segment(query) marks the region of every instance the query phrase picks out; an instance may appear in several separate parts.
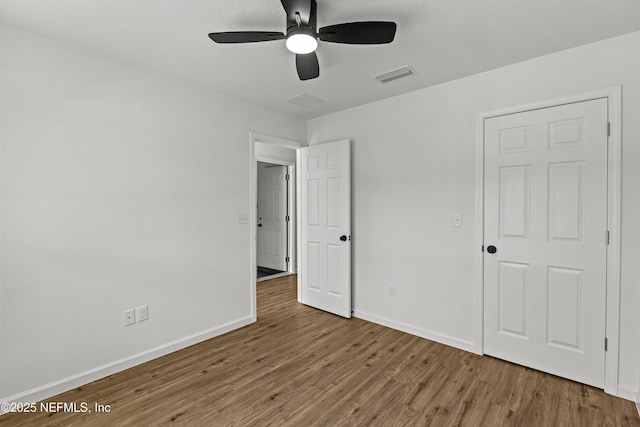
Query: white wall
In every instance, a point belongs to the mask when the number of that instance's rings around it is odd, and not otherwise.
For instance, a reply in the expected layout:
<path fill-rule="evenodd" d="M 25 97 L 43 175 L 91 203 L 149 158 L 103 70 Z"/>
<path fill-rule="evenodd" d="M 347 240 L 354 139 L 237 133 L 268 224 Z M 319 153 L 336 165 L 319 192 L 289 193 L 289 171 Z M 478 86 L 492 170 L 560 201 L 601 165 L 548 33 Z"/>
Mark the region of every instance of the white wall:
<path fill-rule="evenodd" d="M 249 212 L 249 165 L 250 130 L 304 141 L 306 122 L 162 74 L 3 25 L 2 31 L 1 202 L 2 245 L 0 311 L 1 398 L 26 394 L 35 398 L 74 384 L 73 376 L 80 375 L 78 382 L 139 360 L 152 349 L 157 354 L 251 321 L 249 228 L 238 224 L 238 213 Z M 149 306 L 150 320 L 130 327 L 122 327 L 122 310 L 144 304 Z"/>
<path fill-rule="evenodd" d="M 640 177 L 640 32 L 558 53 L 311 120 L 307 123 L 310 144 L 346 138 L 353 139 L 353 198 L 354 301 L 356 315 L 469 349 L 474 345 L 474 262 L 478 250 L 475 239 L 475 126 L 477 113 L 619 84 L 623 84 L 623 166 L 621 311 L 619 393 L 632 400 L 638 386 L 640 351 L 638 328 L 640 321 L 640 198 L 637 185 Z M 463 212 L 463 228 L 451 227 L 453 212 Z M 387 297 L 387 286 L 393 282 L 397 287 L 397 297 Z"/>

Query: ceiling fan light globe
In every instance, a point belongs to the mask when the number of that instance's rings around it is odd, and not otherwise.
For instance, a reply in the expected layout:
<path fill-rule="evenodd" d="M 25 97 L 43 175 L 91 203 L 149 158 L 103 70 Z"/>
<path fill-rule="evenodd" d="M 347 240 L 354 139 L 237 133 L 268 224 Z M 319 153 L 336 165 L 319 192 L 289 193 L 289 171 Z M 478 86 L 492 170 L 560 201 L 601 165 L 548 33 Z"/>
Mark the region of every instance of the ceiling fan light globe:
<path fill-rule="evenodd" d="M 313 52 L 317 49 L 318 43 L 316 37 L 307 33 L 301 32 L 290 34 L 287 38 L 286 43 L 286 47 L 292 52 L 298 54 L 308 54 Z"/>

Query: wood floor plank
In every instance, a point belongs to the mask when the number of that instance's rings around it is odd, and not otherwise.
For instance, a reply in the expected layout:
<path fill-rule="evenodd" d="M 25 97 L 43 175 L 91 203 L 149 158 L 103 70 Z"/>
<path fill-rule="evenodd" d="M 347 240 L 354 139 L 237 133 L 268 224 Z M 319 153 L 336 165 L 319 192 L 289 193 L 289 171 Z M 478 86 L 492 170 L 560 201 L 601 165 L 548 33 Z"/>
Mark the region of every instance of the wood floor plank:
<path fill-rule="evenodd" d="M 640 426 L 640 419 L 632 402 L 610 396 L 600 390 L 486 356 L 479 356 L 358 319 L 344 319 L 297 303 L 295 275 L 258 283 L 258 322 L 237 330 L 53 397 L 51 402 L 85 402 L 111 405 L 110 413 L 61 413 L 9 414 L 0 417 L 0 426 L 145 426 L 149 425 L 280 426 Z"/>

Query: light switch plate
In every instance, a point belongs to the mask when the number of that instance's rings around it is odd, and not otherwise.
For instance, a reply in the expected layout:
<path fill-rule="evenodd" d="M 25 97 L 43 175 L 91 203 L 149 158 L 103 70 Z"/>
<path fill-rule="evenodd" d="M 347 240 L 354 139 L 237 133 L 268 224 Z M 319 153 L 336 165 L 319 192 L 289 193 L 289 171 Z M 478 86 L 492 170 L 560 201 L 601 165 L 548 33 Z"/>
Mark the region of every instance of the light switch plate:
<path fill-rule="evenodd" d="M 142 305 L 144 306 L 137 307 L 136 311 L 137 315 L 137 319 L 139 323 L 143 321 L 148 320 L 149 316 L 148 305 Z"/>
<path fill-rule="evenodd" d="M 453 227 L 462 227 L 462 213 L 455 213 L 452 216 L 453 220 L 453 224 L 452 222 Z"/>

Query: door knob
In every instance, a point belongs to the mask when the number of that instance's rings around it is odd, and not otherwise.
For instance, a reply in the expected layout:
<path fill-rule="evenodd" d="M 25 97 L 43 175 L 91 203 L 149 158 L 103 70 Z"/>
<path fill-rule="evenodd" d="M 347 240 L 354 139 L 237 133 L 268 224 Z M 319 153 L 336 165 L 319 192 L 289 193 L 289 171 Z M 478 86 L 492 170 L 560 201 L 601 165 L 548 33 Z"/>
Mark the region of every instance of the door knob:
<path fill-rule="evenodd" d="M 341 235 L 339 239 L 342 241 L 347 241 L 347 236 L 345 235 Z"/>
<path fill-rule="evenodd" d="M 487 252 L 491 254 L 493 254 L 497 252 L 497 248 L 495 246 L 491 245 L 490 244 L 487 248 Z"/>

